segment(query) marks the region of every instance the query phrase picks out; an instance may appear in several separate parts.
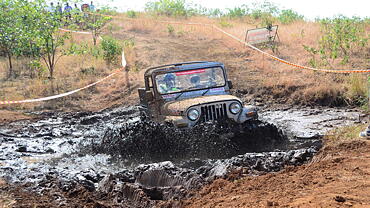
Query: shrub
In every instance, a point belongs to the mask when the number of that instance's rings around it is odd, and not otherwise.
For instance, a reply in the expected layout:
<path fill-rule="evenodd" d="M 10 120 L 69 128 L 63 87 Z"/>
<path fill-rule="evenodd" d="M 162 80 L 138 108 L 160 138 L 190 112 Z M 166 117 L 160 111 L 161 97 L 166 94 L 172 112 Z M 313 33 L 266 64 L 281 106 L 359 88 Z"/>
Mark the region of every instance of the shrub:
<path fill-rule="evenodd" d="M 221 19 L 221 21 L 219 23 L 220 26 L 225 28 L 232 27 L 233 27 L 233 24 L 232 24 L 228 22 L 224 19 Z"/>
<path fill-rule="evenodd" d="M 116 15 L 117 13 L 117 8 L 115 7 L 104 6 L 99 9 L 99 13 L 109 15 Z"/>
<path fill-rule="evenodd" d="M 244 5 L 240 6 L 242 7 L 235 7 L 231 9 L 227 9 L 227 12 L 225 16 L 229 17 L 230 18 L 241 18 L 247 15 L 248 15 L 249 11 L 248 7 Z"/>
<path fill-rule="evenodd" d="M 138 16 L 136 11 L 130 10 L 129 9 L 126 13 L 127 17 L 132 18 L 136 18 Z"/>
<path fill-rule="evenodd" d="M 133 39 L 127 39 L 123 41 L 123 44 L 124 48 L 130 49 L 134 47 L 135 45 L 135 43 Z"/>
<path fill-rule="evenodd" d="M 120 56 L 122 53 L 122 47 L 117 40 L 111 37 L 106 37 L 102 39 L 101 46 L 103 50 L 103 57 L 104 59 L 107 63 L 109 65 L 116 62 L 119 55 Z"/>
<path fill-rule="evenodd" d="M 368 77 L 366 80 L 363 76 L 356 74 L 351 74 L 347 81 L 348 91 L 347 90 L 346 96 L 350 103 L 359 106 L 363 106 L 367 104 L 368 98 L 367 94 L 368 92 Z"/>
<path fill-rule="evenodd" d="M 290 9 L 286 10 L 282 10 L 279 15 L 278 18 L 279 21 L 283 24 L 289 24 L 299 20 L 303 20 L 304 16 L 302 15 L 300 15 L 296 12 Z"/>
<path fill-rule="evenodd" d="M 348 63 L 349 59 L 353 52 L 357 49 L 365 49 L 367 46 L 369 38 L 365 36 L 365 21 L 360 19 L 356 17 L 350 18 L 342 16 L 338 16 L 331 19 L 329 18 L 320 20 L 321 28 L 323 35 L 319 41 L 319 45 L 317 49 L 312 47 L 307 46 L 303 46 L 309 53 L 313 54 L 314 52 L 320 55 L 321 60 L 323 60 L 325 65 L 329 64 L 338 58 L 342 59 L 340 63 L 344 64 Z"/>
<path fill-rule="evenodd" d="M 145 4 L 145 11 L 153 13 L 157 15 L 174 16 L 176 17 L 181 16 L 188 16 L 190 12 L 190 10 L 185 3 L 185 0 L 159 0 L 155 1 L 151 1 Z"/>
<path fill-rule="evenodd" d="M 171 25 L 167 25 L 167 30 L 169 34 L 169 35 L 173 35 L 175 31 L 174 27 Z"/>

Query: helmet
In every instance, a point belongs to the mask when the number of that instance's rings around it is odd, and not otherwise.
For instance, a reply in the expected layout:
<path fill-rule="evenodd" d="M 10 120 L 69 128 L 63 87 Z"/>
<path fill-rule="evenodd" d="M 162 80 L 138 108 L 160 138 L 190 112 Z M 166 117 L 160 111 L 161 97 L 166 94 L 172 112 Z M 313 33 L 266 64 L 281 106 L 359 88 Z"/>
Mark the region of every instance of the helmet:
<path fill-rule="evenodd" d="M 175 80 L 175 76 L 171 73 L 167 74 L 166 74 L 164 78 L 164 81 L 168 81 Z"/>
<path fill-rule="evenodd" d="M 200 79 L 201 78 L 197 75 L 195 75 L 191 77 L 190 81 L 192 84 L 196 84 L 199 83 Z"/>

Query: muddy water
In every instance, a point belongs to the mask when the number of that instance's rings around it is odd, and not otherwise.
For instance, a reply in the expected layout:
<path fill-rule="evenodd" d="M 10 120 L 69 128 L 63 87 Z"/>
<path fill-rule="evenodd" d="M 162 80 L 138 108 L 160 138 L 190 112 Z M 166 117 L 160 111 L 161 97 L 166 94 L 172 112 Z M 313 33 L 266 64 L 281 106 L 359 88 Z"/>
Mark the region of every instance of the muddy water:
<path fill-rule="evenodd" d="M 81 186 L 92 194 L 113 196 L 118 204 L 154 206 L 158 201 L 185 197 L 190 189 L 196 188 L 217 177 L 226 177 L 227 173 L 236 169 L 245 174 L 258 174 L 271 171 L 278 171 L 286 165 L 299 165 L 310 159 L 320 147 L 320 136 L 332 128 L 356 122 L 359 114 L 354 111 L 331 109 L 302 109 L 270 110 L 261 112 L 261 122 L 243 126 L 236 126 L 225 124 L 200 125 L 191 131 L 177 129 L 168 124 L 158 124 L 140 117 L 136 107 L 112 109 L 96 113 L 54 113 L 42 114 L 43 119 L 36 121 L 22 121 L 0 126 L 0 176 L 11 183 L 20 183 L 31 182 L 33 191 L 44 193 L 58 190 L 62 192 L 69 191 Z"/>

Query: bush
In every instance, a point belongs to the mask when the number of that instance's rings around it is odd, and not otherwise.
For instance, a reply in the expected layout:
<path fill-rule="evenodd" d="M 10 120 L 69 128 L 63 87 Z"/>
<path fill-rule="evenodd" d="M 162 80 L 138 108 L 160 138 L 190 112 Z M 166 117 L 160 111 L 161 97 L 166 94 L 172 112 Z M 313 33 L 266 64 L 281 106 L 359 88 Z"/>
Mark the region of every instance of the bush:
<path fill-rule="evenodd" d="M 132 18 L 136 18 L 137 16 L 137 12 L 136 12 L 132 10 L 128 10 L 126 13 L 127 17 Z"/>
<path fill-rule="evenodd" d="M 286 10 L 282 10 L 279 15 L 278 18 L 279 21 L 283 24 L 289 24 L 299 20 L 303 20 L 304 16 L 302 15 L 300 15 L 296 12 L 290 9 Z"/>
<path fill-rule="evenodd" d="M 114 7 L 104 6 L 99 9 L 99 13 L 107 15 L 116 15 L 117 13 L 117 9 L 116 7 L 112 8 Z"/>
<path fill-rule="evenodd" d="M 233 24 L 232 24 L 228 22 L 224 19 L 221 19 L 221 21 L 219 23 L 220 26 L 226 28 L 233 27 Z"/>
<path fill-rule="evenodd" d="M 156 0 L 158 1 L 153 1 L 146 3 L 145 7 L 145 11 L 153 13 L 157 15 L 173 16 L 177 17 L 182 16 L 187 16 L 191 13 L 190 10 L 185 3 L 185 0 Z"/>
<path fill-rule="evenodd" d="M 122 47 L 117 40 L 111 37 L 106 37 L 102 39 L 101 46 L 103 50 L 103 57 L 104 59 L 107 63 L 109 65 L 113 63 L 116 63 L 118 56 L 120 56 L 122 53 Z"/>
<path fill-rule="evenodd" d="M 368 78 L 365 79 L 364 76 L 363 76 L 356 74 L 351 74 L 347 81 L 347 86 L 348 90 L 346 94 L 346 96 L 350 103 L 359 106 L 363 106 L 367 104 L 368 100 L 367 101 L 368 97 L 367 95 L 368 91 Z"/>
<path fill-rule="evenodd" d="M 174 35 L 175 30 L 173 26 L 171 25 L 167 25 L 167 31 L 169 34 L 170 35 Z"/>
<path fill-rule="evenodd" d="M 344 64 L 348 63 L 350 57 L 355 50 L 361 49 L 365 49 L 368 44 L 368 38 L 365 33 L 365 29 L 366 25 L 365 21 L 361 19 L 356 17 L 350 18 L 342 16 L 338 16 L 331 19 L 328 18 L 320 20 L 321 28 L 323 35 L 319 41 L 319 45 L 317 49 L 312 47 L 307 46 L 303 46 L 309 53 L 313 54 L 319 54 L 325 65 L 329 64 L 338 58 L 342 59 L 340 63 Z"/>
<path fill-rule="evenodd" d="M 248 15 L 249 11 L 249 8 L 248 10 L 247 6 L 244 5 L 240 7 L 235 7 L 232 9 L 227 9 L 227 13 L 224 15 L 230 18 L 241 18 L 247 15 Z"/>
<path fill-rule="evenodd" d="M 127 39 L 123 41 L 123 44 L 124 48 L 131 49 L 135 46 L 135 43 L 133 39 Z"/>

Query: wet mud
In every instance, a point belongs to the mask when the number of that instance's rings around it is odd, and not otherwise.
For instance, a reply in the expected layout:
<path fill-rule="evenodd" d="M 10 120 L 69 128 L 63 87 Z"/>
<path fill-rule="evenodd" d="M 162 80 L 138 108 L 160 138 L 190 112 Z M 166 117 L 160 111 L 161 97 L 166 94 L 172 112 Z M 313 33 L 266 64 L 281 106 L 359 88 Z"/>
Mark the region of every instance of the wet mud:
<path fill-rule="evenodd" d="M 191 130 L 174 128 L 171 124 L 159 124 L 141 117 L 136 107 L 129 108 L 117 108 L 95 113 L 86 112 L 76 113 L 45 113 L 40 116 L 44 118 L 37 121 L 21 121 L 8 124 L 0 127 L 0 177 L 6 180 L 11 186 L 1 189 L 12 189 L 12 187 L 21 187 L 36 197 L 48 197 L 44 205 L 48 207 L 83 207 L 149 207 L 158 206 L 164 201 L 174 202 L 190 195 L 191 190 L 195 190 L 217 178 L 227 178 L 233 180 L 244 175 L 257 175 L 273 171 L 278 171 L 288 165 L 300 165 L 311 159 L 321 146 L 320 137 L 326 132 L 320 127 L 325 126 L 328 130 L 338 123 L 342 125 L 356 122 L 357 113 L 337 110 L 321 111 L 309 109 L 304 110 L 300 109 L 265 111 L 261 113 L 262 120 L 241 126 L 228 123 L 220 123 L 200 125 Z M 27 202 L 20 200 L 18 206 Z M 310 134 L 301 134 L 309 129 Z"/>
<path fill-rule="evenodd" d="M 168 123 L 162 124 L 141 118 L 139 122 L 131 123 L 127 123 L 119 127 L 108 129 L 102 139 L 92 146 L 92 152 L 108 154 L 114 157 L 120 155 L 120 160 L 124 160 L 142 162 L 146 163 L 151 162 L 158 162 L 168 160 L 172 161 L 187 160 L 192 158 L 209 159 L 215 159 L 228 158 L 233 156 L 250 152 L 255 152 L 272 151 L 278 147 L 282 147 L 287 142 L 286 138 L 280 130 L 274 125 L 266 122 L 256 121 L 250 122 L 240 125 L 224 122 L 201 124 L 191 129 L 179 129 Z"/>

